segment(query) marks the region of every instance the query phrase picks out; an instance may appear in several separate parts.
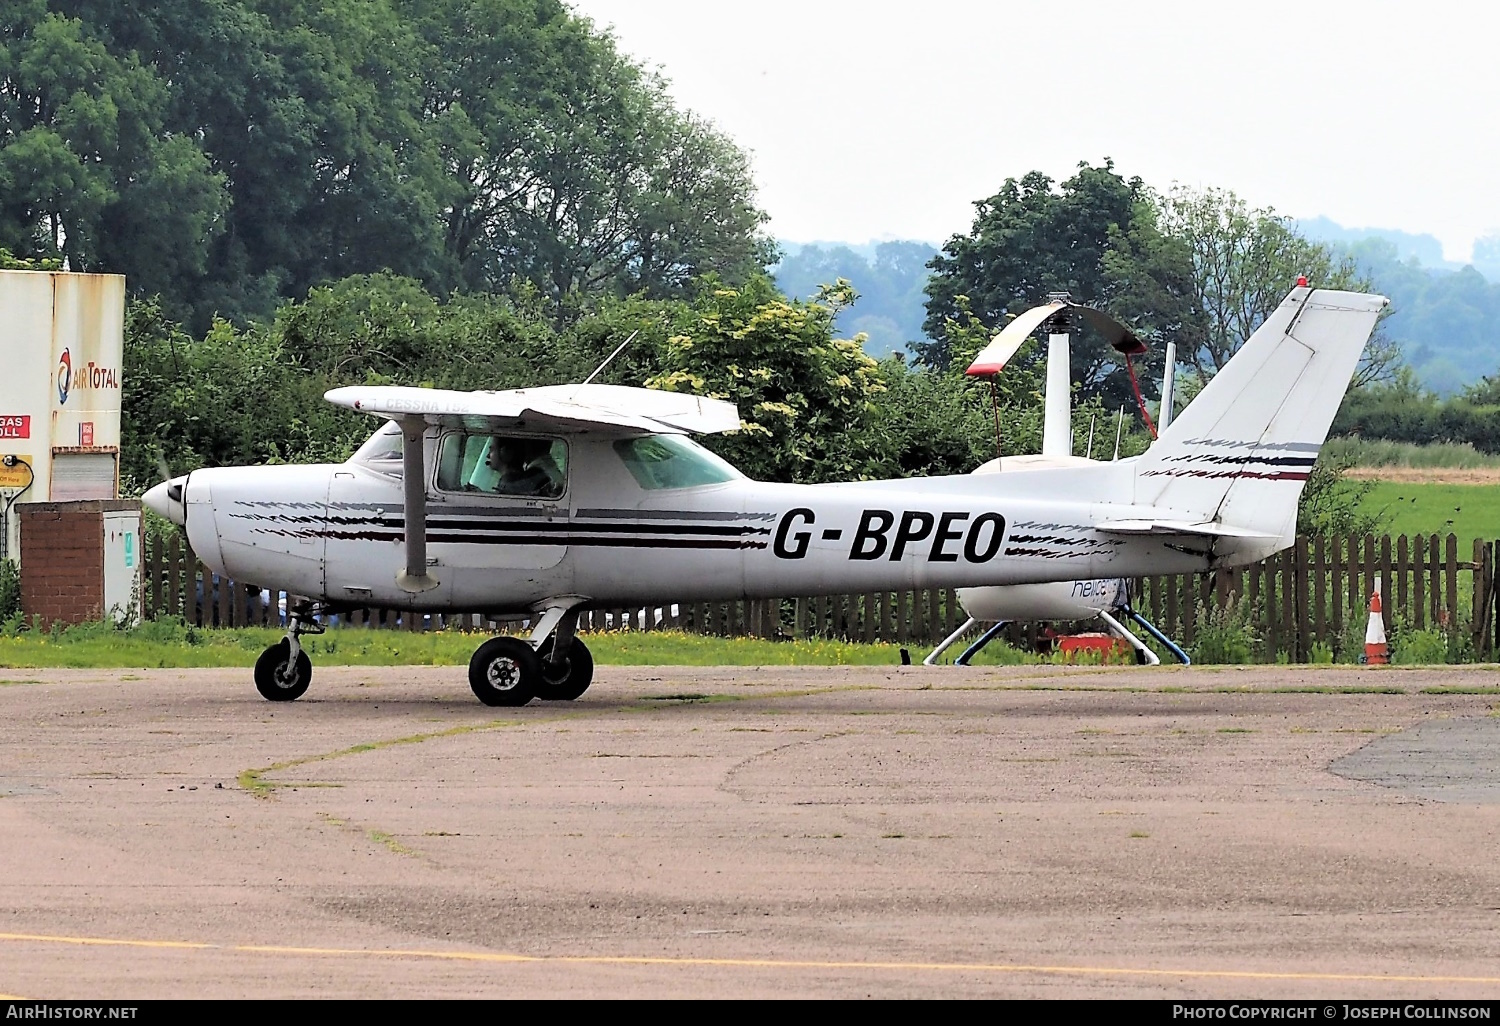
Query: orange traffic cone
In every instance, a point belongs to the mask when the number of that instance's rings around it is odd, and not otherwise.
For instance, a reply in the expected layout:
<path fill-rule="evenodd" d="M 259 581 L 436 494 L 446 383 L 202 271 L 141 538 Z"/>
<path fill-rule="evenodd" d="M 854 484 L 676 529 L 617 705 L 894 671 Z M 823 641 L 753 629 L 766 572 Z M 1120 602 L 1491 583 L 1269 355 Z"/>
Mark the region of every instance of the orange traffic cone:
<path fill-rule="evenodd" d="M 1366 635 L 1364 662 L 1369 665 L 1384 665 L 1389 663 L 1389 652 L 1382 614 L 1381 581 L 1377 575 L 1374 582 L 1374 587 L 1369 608 L 1369 617 Z"/>

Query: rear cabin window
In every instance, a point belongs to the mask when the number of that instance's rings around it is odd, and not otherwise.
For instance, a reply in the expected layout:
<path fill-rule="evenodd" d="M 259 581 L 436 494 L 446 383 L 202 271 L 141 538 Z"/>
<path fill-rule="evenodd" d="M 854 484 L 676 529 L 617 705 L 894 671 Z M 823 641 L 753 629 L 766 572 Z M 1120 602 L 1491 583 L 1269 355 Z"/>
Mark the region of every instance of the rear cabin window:
<path fill-rule="evenodd" d="M 728 463 L 681 435 L 651 435 L 613 442 L 613 447 L 640 486 L 647 490 L 675 489 L 728 482 L 743 476 Z"/>
<path fill-rule="evenodd" d="M 560 498 L 566 490 L 567 446 L 562 440 L 524 436 L 459 432 L 444 435 L 441 443 L 437 484 L 444 491 L 552 499 Z"/>

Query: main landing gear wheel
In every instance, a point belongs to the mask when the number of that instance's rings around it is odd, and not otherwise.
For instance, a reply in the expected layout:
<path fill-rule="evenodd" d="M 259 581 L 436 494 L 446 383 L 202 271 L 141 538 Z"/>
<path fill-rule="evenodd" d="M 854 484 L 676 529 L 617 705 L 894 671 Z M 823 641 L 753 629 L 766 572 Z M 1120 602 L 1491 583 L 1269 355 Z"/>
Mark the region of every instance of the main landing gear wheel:
<path fill-rule="evenodd" d="M 292 701 L 302 696 L 310 685 L 312 670 L 310 659 L 305 652 L 299 650 L 294 660 L 291 656 L 291 648 L 288 640 L 284 639 L 265 650 L 255 663 L 254 676 L 257 689 L 264 698 L 271 701 Z"/>
<path fill-rule="evenodd" d="M 591 684 L 594 667 L 592 655 L 582 641 L 575 637 L 567 648 L 564 657 L 554 661 L 552 655 L 556 635 L 543 642 L 537 650 L 543 683 L 538 691 L 538 697 L 544 700 L 570 701 L 579 698 Z"/>
<path fill-rule="evenodd" d="M 535 697 L 543 683 L 541 662 L 535 650 L 526 641 L 511 637 L 499 637 L 487 641 L 477 649 L 470 662 L 469 677 L 471 688 L 480 701 L 489 706 L 524 706 Z"/>

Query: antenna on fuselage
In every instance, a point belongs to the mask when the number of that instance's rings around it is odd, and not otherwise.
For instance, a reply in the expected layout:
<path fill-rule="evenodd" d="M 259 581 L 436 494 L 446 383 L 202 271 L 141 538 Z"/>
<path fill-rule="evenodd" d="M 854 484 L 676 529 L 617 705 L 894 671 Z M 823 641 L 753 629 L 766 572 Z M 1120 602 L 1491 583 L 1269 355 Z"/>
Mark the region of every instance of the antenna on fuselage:
<path fill-rule="evenodd" d="M 636 329 L 581 383 L 585 385 L 591 383 L 639 333 L 641 329 Z"/>

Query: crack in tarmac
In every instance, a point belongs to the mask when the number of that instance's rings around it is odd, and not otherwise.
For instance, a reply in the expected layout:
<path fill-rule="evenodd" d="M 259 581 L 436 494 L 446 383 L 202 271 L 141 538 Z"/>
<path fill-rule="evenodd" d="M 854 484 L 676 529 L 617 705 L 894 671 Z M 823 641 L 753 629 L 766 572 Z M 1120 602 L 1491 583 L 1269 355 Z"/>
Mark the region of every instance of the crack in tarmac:
<path fill-rule="evenodd" d="M 729 702 L 806 697 L 834 693 L 882 690 L 878 685 L 855 684 L 736 695 L 724 694 L 644 696 L 628 706 L 584 710 L 528 719 L 500 719 L 378 741 L 361 743 L 333 751 L 276 762 L 268 766 L 242 770 L 237 778 L 238 786 L 258 798 L 269 800 L 277 789 L 291 787 L 338 786 L 313 782 L 285 782 L 265 780 L 265 774 L 378 750 L 487 731 L 584 718 L 593 718 L 611 712 L 657 712 L 691 706 Z"/>

